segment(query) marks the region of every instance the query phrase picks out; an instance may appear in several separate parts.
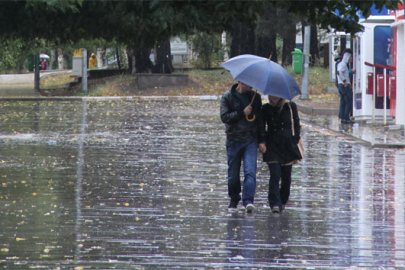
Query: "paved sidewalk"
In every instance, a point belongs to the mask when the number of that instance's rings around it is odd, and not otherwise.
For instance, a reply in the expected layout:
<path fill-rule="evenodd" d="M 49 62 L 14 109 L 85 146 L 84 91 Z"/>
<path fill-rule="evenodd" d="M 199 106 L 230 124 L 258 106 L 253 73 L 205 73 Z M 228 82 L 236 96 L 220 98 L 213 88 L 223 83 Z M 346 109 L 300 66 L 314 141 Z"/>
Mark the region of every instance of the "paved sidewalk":
<path fill-rule="evenodd" d="M 303 138 L 307 153 L 305 160 L 293 167 L 293 182 L 290 200 L 285 211 L 279 215 L 271 213 L 267 203 L 269 171 L 259 154 L 255 203 L 257 210 L 250 216 L 241 206 L 237 213 L 232 214 L 227 211 L 226 156 L 224 126 L 219 117 L 219 101 L 200 97 L 169 98 L 165 97 L 133 97 L 129 98 L 84 98 L 80 100 L 51 100 L 1 101 L 0 124 L 0 221 L 0 269 L 136 269 L 140 270 L 171 269 L 337 269 L 405 269 L 404 173 L 405 153 L 403 149 L 369 148 L 352 139 L 312 123 L 332 117 L 303 115 Z"/>
<path fill-rule="evenodd" d="M 26 84 L 30 84 L 34 85 L 34 74 L 32 71 L 31 73 L 17 74 L 1 74 L 0 77 L 0 86 L 6 85 L 10 86 L 11 85 Z M 55 75 L 72 72 L 71 70 L 45 70 L 47 71 L 42 71 L 40 72 L 40 76 L 41 78 L 49 76 Z"/>
<path fill-rule="evenodd" d="M 36 92 L 34 89 L 34 73 L 30 73 L 20 74 L 0 74 L 0 99 L 8 98 L 9 99 L 19 99 L 36 98 L 41 97 L 40 93 Z M 45 71 L 40 71 L 40 78 L 71 72 L 71 70 L 49 70 Z"/>
<path fill-rule="evenodd" d="M 340 135 L 344 135 L 356 140 L 360 143 L 375 148 L 405 148 L 405 138 L 403 130 L 392 130 L 388 127 L 377 123 L 375 125 L 364 122 L 357 123 L 357 125 L 353 125 L 341 124 L 338 118 L 338 104 L 326 104 L 319 103 L 315 100 L 310 102 L 304 102 L 296 98 L 294 100 L 297 104 L 299 110 L 301 114 L 302 122 L 310 126 L 327 129 Z M 38 95 L 24 95 L 19 97 L 7 96 L 0 97 L 0 101 L 9 101 L 13 100 L 30 101 L 83 101 L 81 100 L 89 101 L 122 100 L 165 100 L 172 101 L 199 100 L 204 101 L 219 100 L 220 96 L 213 95 L 195 96 L 132 96 L 110 97 L 46 97 Z"/>
<path fill-rule="evenodd" d="M 327 129 L 338 134 L 347 136 L 358 141 L 360 143 L 375 148 L 405 148 L 405 138 L 403 129 L 392 129 L 388 126 L 385 126 L 381 123 L 377 122 L 373 124 L 363 121 L 353 124 L 341 124 L 338 115 L 338 108 L 333 106 L 327 108 L 324 106 L 316 106 L 310 107 L 300 100 L 296 100 L 298 108 L 301 113 L 301 117 L 304 123 L 306 122 L 309 125 Z"/>
<path fill-rule="evenodd" d="M 340 135 L 344 135 L 357 140 L 358 142 L 374 148 L 405 148 L 405 141 L 404 130 L 392 129 L 381 124 L 368 124 L 365 122 L 361 122 L 355 125 L 350 125 L 340 124 L 338 117 L 338 108 L 339 104 L 336 102 L 325 103 L 315 100 L 301 100 L 296 98 L 293 100 L 297 103 L 303 123 L 314 127 L 325 128 Z M 28 74 L 18 74 L 0 75 L 0 101 L 17 100 L 35 100 L 39 101 L 44 100 L 63 101 L 100 100 L 98 101 L 107 100 L 181 100 L 219 100 L 220 96 L 213 95 L 211 96 L 172 96 L 168 97 L 162 96 L 136 96 L 114 97 L 44 97 L 33 91 L 34 76 L 33 72 Z M 40 76 L 43 77 L 61 73 L 72 72 L 68 70 L 58 71 L 41 72 Z"/>

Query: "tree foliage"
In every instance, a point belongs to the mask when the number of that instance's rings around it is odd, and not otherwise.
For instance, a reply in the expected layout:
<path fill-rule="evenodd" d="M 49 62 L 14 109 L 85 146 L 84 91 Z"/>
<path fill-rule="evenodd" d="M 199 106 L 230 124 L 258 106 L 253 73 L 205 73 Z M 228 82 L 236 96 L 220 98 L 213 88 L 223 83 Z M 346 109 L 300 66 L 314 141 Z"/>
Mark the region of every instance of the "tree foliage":
<path fill-rule="evenodd" d="M 10 0 L 0 2 L 0 16 L 4 23 L 0 24 L 0 37 L 6 41 L 18 40 L 23 43 L 27 43 L 33 40 L 45 40 L 57 46 L 65 44 L 78 44 L 83 40 L 96 40 L 101 38 L 107 42 L 113 41 L 146 51 L 158 44 L 164 44 L 172 36 L 195 32 L 218 33 L 224 31 L 231 31 L 240 24 L 254 30 L 259 17 L 271 17 L 272 14 L 265 14 L 267 5 L 274 3 L 298 17 L 307 18 L 310 25 L 320 25 L 325 29 L 331 28 L 352 33 L 360 31 L 361 27 L 358 23 L 359 13 L 367 17 L 370 13 L 373 3 L 379 10 L 385 6 L 390 9 L 395 9 L 401 0 L 378 0 L 372 1 L 344 0 L 254 0 L 250 1 L 240 0 L 206 1 L 184 0 L 151 0 L 147 1 L 137 0 L 132 1 L 92 0 Z M 262 34 L 260 40 L 256 44 L 249 38 L 249 45 L 250 49 L 267 43 L 274 44 L 271 35 Z M 339 11 L 341 17 L 333 15 L 335 10 Z M 242 34 L 240 47 L 245 42 Z M 266 50 L 263 54 L 269 54 Z M 253 34 L 246 30 L 249 35 Z"/>
<path fill-rule="evenodd" d="M 379 0 L 369 1 L 347 0 L 322 0 L 318 1 L 294 0 L 288 1 L 280 1 L 289 11 L 299 16 L 307 19 L 309 24 L 314 25 L 319 25 L 324 29 L 335 29 L 339 31 L 343 31 L 354 34 L 362 30 L 362 26 L 358 22 L 361 14 L 366 18 L 370 15 L 372 6 L 375 5 L 376 9 L 381 10 L 385 7 L 389 9 L 397 9 L 401 0 Z M 341 16 L 334 15 L 337 10 Z"/>
<path fill-rule="evenodd" d="M 263 4 L 263 1 L 197 1 L 189 0 L 185 1 L 167 0 L 133 1 L 116 1 L 100 0 L 96 1 L 62 0 L 31 0 L 27 1 L 14 0 L 2 2 L 0 11 L 0 15 L 7 24 L 0 24 L 0 36 L 14 37 L 26 39 L 41 38 L 63 43 L 70 42 L 76 42 L 83 39 L 103 38 L 108 41 L 112 40 L 138 46 L 152 46 L 157 41 L 163 41 L 174 35 L 196 30 L 207 32 L 219 31 L 230 29 L 234 20 L 237 19 L 252 24 L 259 13 Z"/>
<path fill-rule="evenodd" d="M 159 48 L 167 50 L 166 45 L 170 37 L 180 34 L 188 34 L 195 31 L 206 32 L 218 32 L 231 29 L 233 22 L 237 19 L 250 25 L 254 23 L 263 5 L 263 0 L 246 1 L 242 0 L 224 1 L 197 1 L 191 0 L 179 1 L 175 0 L 123 1 L 100 0 L 96 1 L 66 0 L 11 0 L 2 2 L 0 6 L 0 17 L 8 24 L 0 24 L 0 36 L 9 39 L 18 39 L 29 41 L 36 38 L 51 41 L 56 45 L 75 44 L 83 40 L 92 40 L 101 38 L 107 41 L 114 41 L 139 51 L 148 51 L 157 44 Z M 170 63 L 158 63 L 160 68 L 163 64 L 166 70 L 170 70 Z M 165 60 L 165 51 L 155 53 L 164 56 L 157 60 Z M 139 55 L 136 51 L 133 55 Z"/>
<path fill-rule="evenodd" d="M 0 71 L 5 72 L 11 70 L 17 72 L 24 68 L 24 63 L 28 56 L 28 55 L 33 54 L 41 49 L 49 48 L 49 43 L 44 40 L 38 39 L 27 41 L 20 39 L 4 39 L 0 39 Z"/>
<path fill-rule="evenodd" d="M 221 52 L 222 55 L 221 40 L 220 41 L 221 33 L 216 33 L 208 34 L 200 32 L 192 36 L 191 39 L 193 45 L 193 49 L 198 55 L 198 61 L 197 66 L 200 66 L 204 68 L 208 68 L 208 69 L 213 67 L 213 62 L 217 60 L 217 54 Z"/>
<path fill-rule="evenodd" d="M 384 5 L 390 9 L 395 9 L 401 0 L 378 0 L 374 1 L 342 0 L 317 0 L 313 1 L 301 0 L 256 0 L 252 1 L 236 0 L 232 1 L 154 0 L 145 1 L 77 0 L 10 0 L 1 2 L 0 9 L 0 16 L 5 23 L 0 24 L 0 36 L 8 38 L 32 39 L 41 38 L 63 43 L 70 42 L 76 42 L 82 39 L 90 39 L 103 38 L 108 41 L 115 40 L 128 44 L 139 46 L 151 46 L 157 41 L 163 41 L 174 35 L 196 30 L 203 32 L 220 32 L 224 30 L 231 30 L 235 21 L 246 23 L 250 26 L 254 25 L 257 18 L 265 12 L 265 5 L 272 2 L 285 7 L 290 13 L 307 18 L 310 24 L 321 24 L 324 29 L 330 27 L 352 33 L 359 31 L 361 27 L 357 24 L 359 13 L 367 17 L 373 4 L 380 10 Z M 342 17 L 331 15 L 337 9 Z"/>
<path fill-rule="evenodd" d="M 339 0 L 317 0 L 311 1 L 305 0 L 287 0 L 281 1 L 274 0 L 270 1 L 266 1 L 264 11 L 257 22 L 256 28 L 249 28 L 245 26 L 240 22 L 236 22 L 232 31 L 232 37 L 231 56 L 247 53 L 251 53 L 267 57 L 271 54 L 274 61 L 278 60 L 276 45 L 277 40 L 276 35 L 282 38 L 283 42 L 282 64 L 291 64 L 291 53 L 295 47 L 296 25 L 300 21 L 304 27 L 305 24 L 311 25 L 311 54 L 314 59 L 319 58 L 319 52 L 316 29 L 319 25 L 322 29 L 344 31 L 352 34 L 362 30 L 362 26 L 358 23 L 360 15 L 368 17 L 374 4 L 376 8 L 381 10 L 384 6 L 390 9 L 396 9 L 400 0 L 372 1 L 365 1 L 351 0 L 347 1 Z M 342 14 L 338 17 L 335 13 Z"/>

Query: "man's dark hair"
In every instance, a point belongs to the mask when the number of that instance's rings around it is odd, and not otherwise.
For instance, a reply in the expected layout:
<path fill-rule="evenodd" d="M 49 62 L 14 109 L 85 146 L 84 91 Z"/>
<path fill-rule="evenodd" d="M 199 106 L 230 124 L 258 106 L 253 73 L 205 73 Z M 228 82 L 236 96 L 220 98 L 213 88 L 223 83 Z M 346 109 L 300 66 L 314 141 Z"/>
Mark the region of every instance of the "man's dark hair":
<path fill-rule="evenodd" d="M 343 56 L 345 52 L 346 54 L 346 52 L 351 54 L 352 56 L 353 54 L 353 53 L 351 49 L 350 48 L 346 48 L 343 52 Z"/>

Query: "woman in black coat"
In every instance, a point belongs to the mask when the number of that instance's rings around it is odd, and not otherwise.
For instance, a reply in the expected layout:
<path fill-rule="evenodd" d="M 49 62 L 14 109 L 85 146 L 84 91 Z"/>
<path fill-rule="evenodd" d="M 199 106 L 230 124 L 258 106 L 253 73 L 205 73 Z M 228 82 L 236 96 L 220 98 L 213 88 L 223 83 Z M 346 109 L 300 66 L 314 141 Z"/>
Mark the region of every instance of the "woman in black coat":
<path fill-rule="evenodd" d="M 281 98 L 273 96 L 269 96 L 269 103 L 262 106 L 262 121 L 260 129 L 260 142 L 266 142 L 259 144 L 259 149 L 263 154 L 263 159 L 268 165 L 270 173 L 268 199 L 272 212 L 278 213 L 284 209 L 290 194 L 292 165 L 303 158 L 302 157 L 297 144 L 300 138 L 300 124 L 297 107 L 294 102 L 289 102 Z M 280 185 L 280 178 L 281 180 L 281 188 Z"/>

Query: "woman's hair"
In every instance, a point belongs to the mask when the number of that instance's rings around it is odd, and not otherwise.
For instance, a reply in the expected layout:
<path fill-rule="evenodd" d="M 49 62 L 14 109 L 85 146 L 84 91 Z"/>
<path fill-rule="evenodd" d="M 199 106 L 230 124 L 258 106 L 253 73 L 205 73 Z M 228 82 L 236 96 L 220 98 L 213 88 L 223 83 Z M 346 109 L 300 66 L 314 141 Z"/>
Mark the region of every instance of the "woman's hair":
<path fill-rule="evenodd" d="M 280 98 L 278 102 L 277 101 L 277 105 L 276 103 L 275 106 L 280 107 L 282 108 L 284 105 L 286 101 L 285 99 Z"/>
<path fill-rule="evenodd" d="M 280 98 L 276 104 L 271 104 L 275 107 L 278 107 L 279 109 L 279 111 L 281 111 L 283 107 L 286 102 L 286 100 L 282 98 Z"/>

